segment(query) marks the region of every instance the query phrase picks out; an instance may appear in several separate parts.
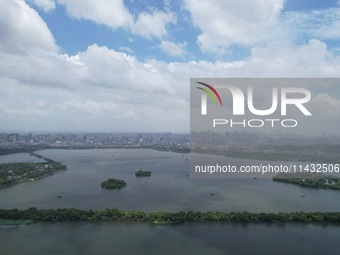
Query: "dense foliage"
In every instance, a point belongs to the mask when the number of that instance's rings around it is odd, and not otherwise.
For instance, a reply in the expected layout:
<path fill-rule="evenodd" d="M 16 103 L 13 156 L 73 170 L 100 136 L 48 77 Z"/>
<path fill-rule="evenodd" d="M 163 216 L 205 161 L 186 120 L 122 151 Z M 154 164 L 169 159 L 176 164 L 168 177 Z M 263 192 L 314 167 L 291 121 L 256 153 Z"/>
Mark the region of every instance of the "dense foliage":
<path fill-rule="evenodd" d="M 116 179 L 110 178 L 107 180 L 102 182 L 101 185 L 102 188 L 111 189 L 120 189 L 126 186 L 126 182 L 123 180 Z"/>
<path fill-rule="evenodd" d="M 5 220 L 22 220 L 45 221 L 89 221 L 93 222 L 100 221 L 140 221 L 156 223 L 173 223 L 196 222 L 231 222 L 254 223 L 288 222 L 305 223 L 340 223 L 340 212 L 305 212 L 275 213 L 260 213 L 238 212 L 232 212 L 228 213 L 222 212 L 196 212 L 192 211 L 184 212 L 167 212 L 163 211 L 147 213 L 140 211 L 129 211 L 113 209 L 107 209 L 99 211 L 89 210 L 84 210 L 71 208 L 67 209 L 41 209 L 39 210 L 33 207 L 26 210 L 10 209 L 12 210 L 0 210 L 0 219 Z"/>
<path fill-rule="evenodd" d="M 281 173 L 274 177 L 273 176 L 273 181 L 288 183 L 298 185 L 304 187 L 318 188 L 327 189 L 333 189 L 340 190 L 340 178 L 325 176 L 321 174 L 289 174 Z"/>
<path fill-rule="evenodd" d="M 66 166 L 61 164 L 60 162 L 55 162 L 52 160 L 48 160 L 48 162 L 34 163 L 29 162 L 15 163 L 4 163 L 0 164 L 0 186 L 4 185 L 8 185 L 15 184 L 21 182 L 39 178 L 46 176 L 51 175 L 59 171 L 66 170 Z"/>
<path fill-rule="evenodd" d="M 151 171 L 142 171 L 140 170 L 136 172 L 135 175 L 135 176 L 140 177 L 147 177 L 151 176 Z"/>

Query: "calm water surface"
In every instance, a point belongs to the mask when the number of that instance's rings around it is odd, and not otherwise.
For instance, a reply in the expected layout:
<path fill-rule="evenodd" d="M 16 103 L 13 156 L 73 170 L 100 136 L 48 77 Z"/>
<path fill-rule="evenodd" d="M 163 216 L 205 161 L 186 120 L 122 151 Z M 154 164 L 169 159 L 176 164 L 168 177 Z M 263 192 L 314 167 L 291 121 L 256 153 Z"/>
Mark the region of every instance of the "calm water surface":
<path fill-rule="evenodd" d="M 186 176 L 189 172 L 189 166 L 188 155 L 169 152 L 161 152 L 153 150 L 139 149 L 94 149 L 92 150 L 50 150 L 38 151 L 42 155 L 67 165 L 68 169 L 53 176 L 31 182 L 24 183 L 7 188 L 0 189 L 0 208 L 19 208 L 24 209 L 34 206 L 38 208 L 50 208 L 71 207 L 85 209 L 103 209 L 107 208 L 136 209 L 147 211 L 164 210 L 175 211 L 186 210 L 194 210 L 207 211 L 211 210 L 232 211 L 268 212 L 289 211 L 340 211 L 339 191 L 310 189 L 287 184 L 274 182 L 269 179 L 196 179 Z M 124 179 L 127 183 L 127 187 L 120 190 L 105 190 L 100 187 L 101 181 L 112 178 Z M 151 178 L 136 178 L 133 173 L 140 169 L 153 171 Z M 17 159 L 27 160 L 27 154 L 15 154 Z M 4 162 L 10 156 L 1 156 L 0 162 Z M 306 195 L 302 199 L 301 194 Z"/>
<path fill-rule="evenodd" d="M 277 255 L 310 254 L 322 254 L 335 255 L 339 254 L 340 244 L 340 227 L 336 226 L 305 225 L 295 224 L 224 224 L 218 223 L 202 224 L 196 223 L 171 226 L 153 226 L 148 224 L 132 223 L 98 223 L 94 224 L 77 222 L 73 223 L 64 222 L 62 223 L 35 223 L 31 225 L 11 227 L 0 227 L 1 255 L 10 255 L 55 255 L 59 254 L 66 255 L 109 255 L 113 254 L 126 255 L 162 254 L 167 255 L 177 254 L 196 255 L 244 255 L 248 254 L 259 255 L 273 254 Z"/>
<path fill-rule="evenodd" d="M 43 179 L 0 189 L 0 208 L 28 208 L 34 206 L 38 208 L 51 208 L 70 207 L 88 209 L 103 209 L 107 208 L 134 209 L 147 211 L 166 210 L 170 211 L 191 210 L 210 211 L 208 210 L 261 212 L 296 211 L 340 211 L 339 191 L 308 189 L 264 179 L 194 179 L 186 176 L 189 172 L 188 155 L 150 150 L 139 149 L 93 150 L 46 150 L 38 152 L 43 156 L 59 161 L 68 166 L 68 170 Z M 197 223 L 169 226 L 155 226 L 144 223 L 127 223 L 111 222 L 101 223 L 63 222 L 61 223 L 36 223 L 25 226 L 0 226 L 0 254 L 32 254 L 36 255 L 45 254 L 129 254 L 279 254 L 339 254 L 340 246 L 340 226 L 285 224 L 233 224 L 215 223 L 203 224 Z M 124 179 L 127 183 L 127 187 L 120 190 L 105 190 L 100 187 L 100 182 L 110 177 Z M 37 158 L 21 153 L 16 155 L 0 156 L 0 162 L 20 162 L 24 161 L 39 162 Z M 133 173 L 140 169 L 153 171 L 151 178 L 136 178 Z M 302 199 L 301 194 L 307 195 Z"/>

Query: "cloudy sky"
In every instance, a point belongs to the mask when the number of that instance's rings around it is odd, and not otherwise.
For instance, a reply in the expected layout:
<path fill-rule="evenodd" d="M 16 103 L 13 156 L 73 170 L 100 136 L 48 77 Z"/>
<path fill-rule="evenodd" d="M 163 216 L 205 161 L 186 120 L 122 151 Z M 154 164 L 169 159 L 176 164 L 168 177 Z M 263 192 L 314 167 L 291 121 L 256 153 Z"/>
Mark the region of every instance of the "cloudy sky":
<path fill-rule="evenodd" d="M 157 131 L 189 132 L 189 94 L 190 77 L 340 77 L 340 1 L 334 0 L 185 0 L 169 1 L 117 0 L 0 0 L 0 131 L 18 131 L 23 132 L 54 131 L 109 132 Z M 315 100 L 329 104 L 335 117 L 340 113 L 340 93 L 330 90 L 314 92 Z"/>

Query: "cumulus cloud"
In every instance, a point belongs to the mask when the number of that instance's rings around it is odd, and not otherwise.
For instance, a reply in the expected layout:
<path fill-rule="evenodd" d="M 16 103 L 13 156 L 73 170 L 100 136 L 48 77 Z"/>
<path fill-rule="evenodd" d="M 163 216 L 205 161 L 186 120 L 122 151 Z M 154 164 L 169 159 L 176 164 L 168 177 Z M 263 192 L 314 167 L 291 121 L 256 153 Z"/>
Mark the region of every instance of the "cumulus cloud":
<path fill-rule="evenodd" d="M 37 124 L 36 120 L 40 120 L 45 125 L 39 127 L 48 130 L 60 128 L 61 122 L 64 129 L 90 131 L 121 131 L 129 128 L 129 131 L 147 130 L 152 131 L 187 131 L 189 123 L 189 77 L 196 77 L 294 77 L 337 76 L 340 62 L 339 58 L 330 54 L 322 42 L 318 41 L 312 41 L 302 46 L 284 45 L 274 45 L 268 48 L 257 48 L 253 50 L 252 55 L 248 60 L 239 62 L 226 62 L 218 61 L 214 63 L 206 61 L 190 62 L 167 62 L 152 60 L 141 62 L 134 57 L 102 46 L 92 45 L 85 51 L 74 56 L 60 55 L 45 56 L 45 55 L 33 56 L 41 60 L 34 62 L 30 61 L 31 56 L 26 56 L 21 63 L 27 69 L 24 74 L 18 71 L 8 74 L 11 78 L 2 79 L 0 84 L 7 84 L 0 89 L 1 115 L 6 117 L 12 124 L 20 121 L 30 123 L 32 127 Z M 44 67 L 44 75 L 41 75 L 40 61 L 50 63 Z M 60 82 L 63 86 L 53 85 Z M 19 65 L 17 70 L 24 69 Z M 25 62 L 32 63 L 29 67 Z M 37 76 L 40 82 L 38 86 Z M 21 77 L 26 75 L 25 80 Z"/>
<path fill-rule="evenodd" d="M 131 27 L 132 32 L 138 35 L 140 35 L 147 38 L 156 37 L 162 37 L 166 35 L 167 33 L 167 25 L 170 23 L 176 24 L 176 20 L 175 16 L 171 13 L 167 13 L 158 11 L 154 11 L 156 12 L 150 13 L 143 12 L 139 14 L 137 19 L 135 23 Z"/>
<path fill-rule="evenodd" d="M 259 77 L 257 76 L 292 77 L 338 77 L 339 75 L 336 71 L 337 67 L 340 63 L 340 58 L 329 51 L 325 43 L 317 39 L 313 39 L 302 45 L 297 45 L 287 42 L 276 42 L 265 46 L 253 48 L 250 58 L 244 64 L 244 70 L 248 70 L 243 74 L 245 75 Z"/>
<path fill-rule="evenodd" d="M 218 52 L 223 51 L 231 45 L 236 44 L 251 45 L 255 43 L 263 41 L 275 28 L 280 13 L 283 7 L 284 0 L 274 0 L 270 1 L 264 0 L 247 0 L 243 1 L 225 0 L 214 0 L 210 1 L 198 0 L 185 0 L 184 2 L 191 15 L 193 23 L 202 31 L 198 38 L 198 42 L 203 51 Z"/>
<path fill-rule="evenodd" d="M 58 49 L 53 36 L 45 23 L 35 10 L 31 8 L 22 0 L 4 0 L 0 2 L 0 46 L 2 50 L 6 49 L 7 52 L 25 52 L 29 50 L 36 49 L 52 52 L 56 52 Z"/>
<path fill-rule="evenodd" d="M 176 91 L 180 90 L 181 85 L 169 74 L 164 73 L 165 63 L 155 61 L 141 62 L 129 55 L 93 44 L 85 51 L 73 56 L 32 51 L 28 50 L 25 55 L 8 54 L 0 49 L 1 64 L 0 69 L 1 74 L 0 101 L 0 119 L 8 121 L 6 126 L 28 128 L 34 130 L 51 130 L 60 129 L 64 130 L 107 131 L 130 131 L 136 131 L 135 128 L 146 131 L 160 131 L 164 130 L 181 131 L 188 129 L 188 124 L 185 120 L 188 114 L 188 99 L 182 96 L 176 97 Z M 178 119 L 179 124 L 172 123 L 174 118 Z M 10 68 L 15 64 L 16 69 Z M 163 116 L 161 122 L 159 116 Z"/>
<path fill-rule="evenodd" d="M 180 57 L 186 54 L 186 43 L 177 43 L 165 40 L 161 42 L 160 46 L 161 50 L 165 52 L 168 55 L 174 57 Z"/>
<path fill-rule="evenodd" d="M 123 0 L 98 0 L 94 1 L 90 0 L 57 0 L 58 3 L 64 5 L 69 16 L 76 19 L 81 19 L 90 20 L 96 23 L 105 25 L 114 29 L 122 27 L 137 35 L 147 38 L 156 37 L 162 37 L 167 35 L 167 26 L 172 23 L 176 23 L 176 18 L 173 13 L 155 10 L 152 12 L 141 12 L 135 18 L 130 12 L 124 4 Z"/>
<path fill-rule="evenodd" d="M 98 0 L 94 1 L 90 0 L 57 0 L 59 4 L 64 5 L 69 16 L 78 19 L 83 19 L 90 20 L 99 24 L 103 24 L 115 29 L 122 26 L 127 26 L 134 22 L 132 16 L 124 4 L 122 0 L 117 0 L 113 1 L 109 0 Z"/>
<path fill-rule="evenodd" d="M 128 54 L 95 44 L 91 45 L 85 50 L 72 56 L 60 53 L 49 30 L 38 14 L 26 5 L 24 1 L 7 0 L 5 5 L 2 1 L 0 20 L 1 33 L 0 42 L 0 119 L 3 127 L 10 130 L 23 128 L 32 130 L 55 131 L 171 131 L 189 131 L 189 77 L 337 77 L 340 63 L 340 57 L 331 53 L 324 42 L 313 39 L 299 46 L 288 42 L 273 42 L 264 46 L 258 46 L 253 48 L 249 57 L 242 61 L 215 61 L 166 62 L 153 59 L 142 61 Z M 339 102 L 321 95 L 316 99 L 330 102 L 328 111 L 334 110 L 338 112 Z M 4 11 L 7 7 L 12 12 Z M 34 37 L 28 31 L 34 32 Z M 31 22 L 24 22 L 27 18 Z"/>
<path fill-rule="evenodd" d="M 260 46 L 252 48 L 251 54 L 246 60 L 240 61 L 229 61 L 231 62 L 221 61 L 212 62 L 206 61 L 193 61 L 186 63 L 169 63 L 168 67 L 172 74 L 177 77 L 189 76 L 194 77 L 302 77 L 340 77 L 337 70 L 340 63 L 340 57 L 331 53 L 327 48 L 325 43 L 319 40 L 314 39 L 302 45 L 297 45 L 287 42 L 277 42 L 264 46 Z"/>
<path fill-rule="evenodd" d="M 322 116 L 333 119 L 338 117 L 340 113 L 340 100 L 338 99 L 333 98 L 332 96 L 325 93 L 318 93 L 312 100 L 312 107 L 313 113 L 315 113 L 321 116 Z M 328 109 L 332 109 L 331 111 Z"/>
<path fill-rule="evenodd" d="M 339 18 L 340 12 L 340 8 L 331 8 L 318 10 L 298 11 L 283 11 L 284 0 L 264 1 L 266 0 L 253 0 L 237 1 L 229 0 L 225 1 L 221 0 L 206 1 L 186 0 L 184 2 L 187 9 L 195 26 L 200 29 L 200 33 L 197 38 L 197 42 L 203 51 L 217 53 L 224 53 L 233 45 L 243 45 L 252 47 L 258 45 L 286 40 L 315 39 L 340 39 L 340 23 Z"/>

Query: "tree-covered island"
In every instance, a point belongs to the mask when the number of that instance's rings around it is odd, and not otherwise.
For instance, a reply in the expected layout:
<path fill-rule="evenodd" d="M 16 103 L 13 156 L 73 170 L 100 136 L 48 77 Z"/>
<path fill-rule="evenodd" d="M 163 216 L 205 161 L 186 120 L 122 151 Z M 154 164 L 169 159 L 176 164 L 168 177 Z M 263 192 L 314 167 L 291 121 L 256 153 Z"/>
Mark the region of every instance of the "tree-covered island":
<path fill-rule="evenodd" d="M 281 173 L 273 177 L 273 181 L 294 184 L 299 186 L 312 188 L 329 189 L 340 190 L 340 178 L 324 175 L 320 173 L 310 173 L 306 174 L 300 173 Z"/>
<path fill-rule="evenodd" d="M 107 179 L 109 180 L 104 181 L 101 183 L 101 187 L 107 189 L 120 189 L 126 186 L 126 182 L 123 180 L 116 179 L 112 178 Z"/>
<path fill-rule="evenodd" d="M 4 163 L 0 164 L 0 187 L 3 186 L 12 185 L 27 181 L 33 181 L 37 179 L 52 175 L 56 173 L 67 169 L 66 165 L 64 165 L 59 162 L 55 162 L 49 159 L 49 161 L 47 162 L 34 163 L 30 162 L 12 163 Z"/>
<path fill-rule="evenodd" d="M 162 211 L 152 212 L 117 210 L 119 209 L 91 210 L 85 210 L 72 208 L 56 209 L 38 209 L 33 207 L 26 210 L 10 209 L 0 209 L 0 223 L 10 224 L 31 221 L 53 222 L 68 221 L 87 221 L 91 222 L 106 221 L 144 222 L 156 224 L 178 224 L 188 222 L 219 222 L 250 223 L 319 223 L 340 224 L 340 212 L 297 212 L 261 213 L 239 212 L 196 212 L 192 211 L 170 212 Z"/>
<path fill-rule="evenodd" d="M 140 170 L 136 172 L 135 175 L 137 177 L 150 177 L 151 175 L 151 171 L 144 171 Z"/>

